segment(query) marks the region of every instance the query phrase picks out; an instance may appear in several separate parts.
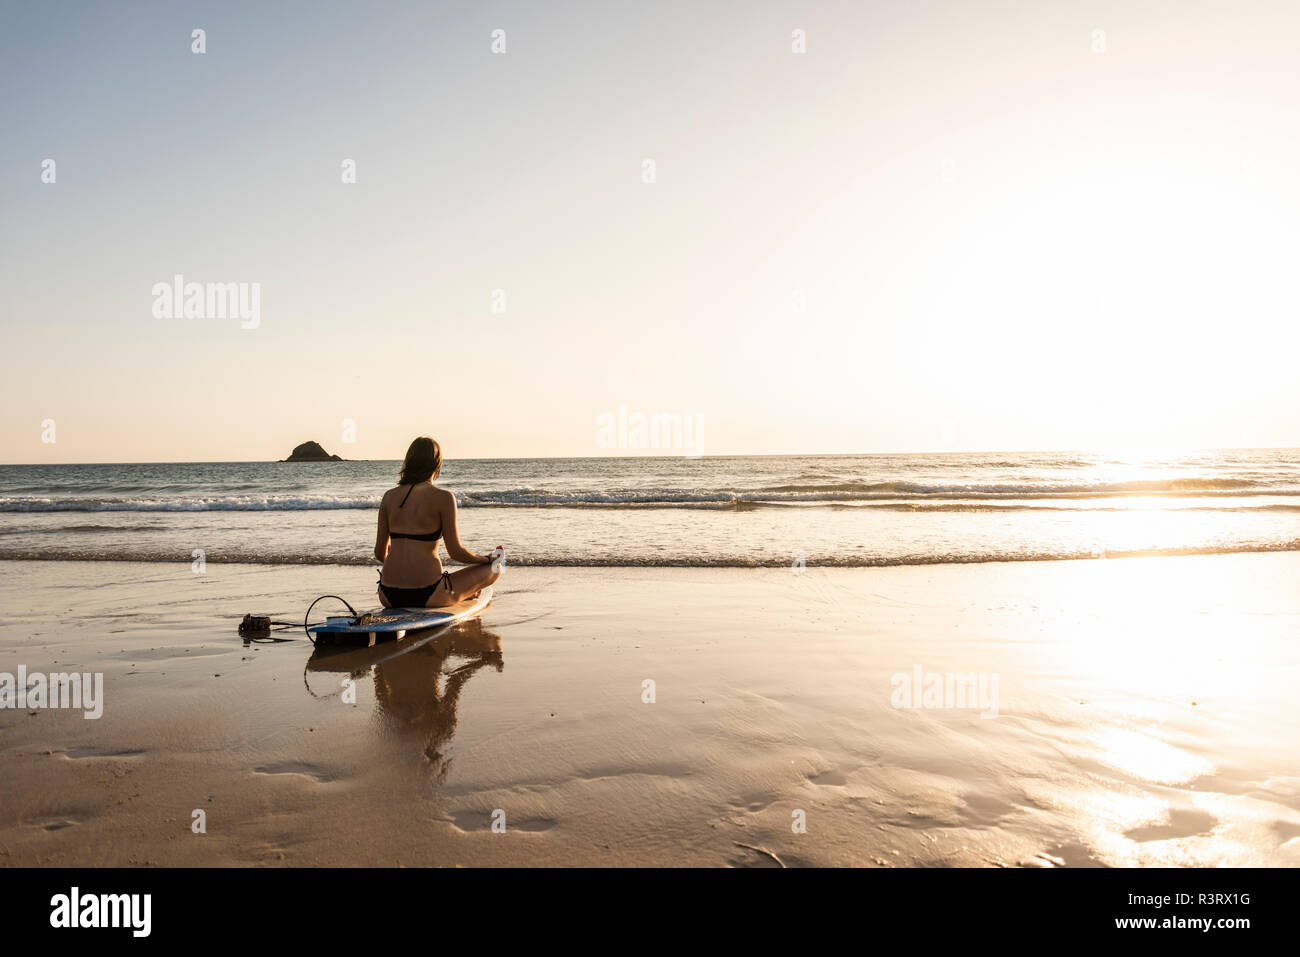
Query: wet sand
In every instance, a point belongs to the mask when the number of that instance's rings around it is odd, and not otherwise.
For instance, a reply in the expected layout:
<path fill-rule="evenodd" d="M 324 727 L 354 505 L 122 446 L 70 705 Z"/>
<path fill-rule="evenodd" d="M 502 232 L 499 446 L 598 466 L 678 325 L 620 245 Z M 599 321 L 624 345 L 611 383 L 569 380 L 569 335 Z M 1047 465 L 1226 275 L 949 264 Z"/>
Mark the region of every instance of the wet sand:
<path fill-rule="evenodd" d="M 352 567 L 238 566 L 58 562 L 3 562 L 0 670 L 104 672 L 104 717 L 86 721 L 78 711 L 0 710 L 0 863 L 11 865 L 742 865 L 1295 865 L 1300 863 L 1300 708 L 1300 555 L 1269 554 L 865 569 L 509 568 L 482 620 L 448 632 L 336 658 L 314 657 L 300 629 L 283 643 L 243 643 L 235 628 L 245 611 L 299 620 L 310 599 L 330 591 L 373 606 L 373 572 Z M 983 675 L 995 701 L 926 700 L 898 708 L 902 679 L 923 675 Z M 206 834 L 191 831 L 195 809 L 206 813 Z M 346 678 L 355 678 L 355 703 L 344 697 Z"/>

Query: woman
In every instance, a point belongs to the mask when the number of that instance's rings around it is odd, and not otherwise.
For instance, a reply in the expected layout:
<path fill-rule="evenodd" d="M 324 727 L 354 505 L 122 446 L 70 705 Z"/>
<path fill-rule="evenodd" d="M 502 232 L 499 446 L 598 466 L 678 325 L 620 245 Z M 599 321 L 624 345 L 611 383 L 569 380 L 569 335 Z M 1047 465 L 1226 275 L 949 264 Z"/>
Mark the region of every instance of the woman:
<path fill-rule="evenodd" d="M 478 595 L 481 589 L 495 581 L 501 573 L 491 569 L 492 556 L 477 555 L 465 549 L 459 540 L 456 502 L 451 492 L 432 485 L 441 468 L 441 449 L 433 439 L 420 436 L 411 443 L 404 461 L 398 486 L 386 492 L 380 504 L 374 557 L 383 564 L 377 595 L 383 605 L 390 608 L 443 607 Z M 439 538 L 444 538 L 448 556 L 469 566 L 451 573 L 444 571 L 437 551 Z"/>

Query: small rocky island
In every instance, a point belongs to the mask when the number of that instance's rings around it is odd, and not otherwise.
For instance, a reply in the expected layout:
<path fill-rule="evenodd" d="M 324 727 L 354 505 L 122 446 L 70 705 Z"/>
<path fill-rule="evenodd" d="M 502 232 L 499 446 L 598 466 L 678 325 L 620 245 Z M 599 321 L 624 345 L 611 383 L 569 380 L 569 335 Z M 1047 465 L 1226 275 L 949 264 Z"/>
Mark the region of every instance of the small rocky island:
<path fill-rule="evenodd" d="M 327 453 L 321 445 L 314 441 L 308 441 L 295 447 L 290 456 L 283 462 L 311 462 L 344 461 L 340 456 Z"/>

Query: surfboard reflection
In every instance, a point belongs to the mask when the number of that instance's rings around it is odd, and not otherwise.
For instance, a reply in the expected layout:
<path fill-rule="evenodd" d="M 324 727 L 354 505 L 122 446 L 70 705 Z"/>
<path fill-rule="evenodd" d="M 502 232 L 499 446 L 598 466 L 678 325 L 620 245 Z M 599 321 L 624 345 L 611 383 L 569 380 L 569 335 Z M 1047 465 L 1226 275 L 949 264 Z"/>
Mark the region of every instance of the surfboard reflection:
<path fill-rule="evenodd" d="M 432 764 L 439 783 L 445 777 L 451 760 L 447 750 L 458 726 L 458 705 L 465 683 L 486 666 L 501 672 L 504 667 L 501 635 L 486 629 L 478 618 L 432 632 L 408 634 L 403 640 L 361 649 L 332 650 L 321 646 L 313 653 L 307 671 L 346 673 L 359 680 L 368 669 L 373 675 L 376 713 L 391 735 L 417 740 L 425 758 Z"/>

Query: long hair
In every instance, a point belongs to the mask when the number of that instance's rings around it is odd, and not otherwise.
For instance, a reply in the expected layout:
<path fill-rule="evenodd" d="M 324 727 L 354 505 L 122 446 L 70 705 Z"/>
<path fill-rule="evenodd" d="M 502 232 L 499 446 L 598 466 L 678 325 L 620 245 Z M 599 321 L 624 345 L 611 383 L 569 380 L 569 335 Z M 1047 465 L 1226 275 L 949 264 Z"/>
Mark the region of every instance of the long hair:
<path fill-rule="evenodd" d="M 431 438 L 422 436 L 413 440 L 409 447 L 404 460 L 399 479 L 399 485 L 422 483 L 438 475 L 441 467 L 441 449 L 437 442 Z"/>

